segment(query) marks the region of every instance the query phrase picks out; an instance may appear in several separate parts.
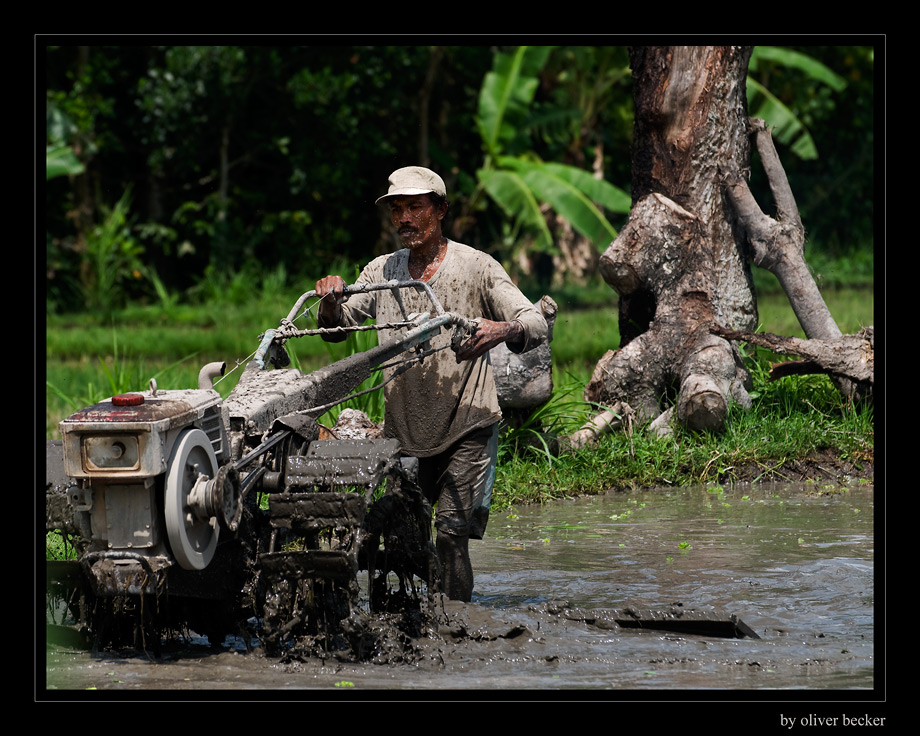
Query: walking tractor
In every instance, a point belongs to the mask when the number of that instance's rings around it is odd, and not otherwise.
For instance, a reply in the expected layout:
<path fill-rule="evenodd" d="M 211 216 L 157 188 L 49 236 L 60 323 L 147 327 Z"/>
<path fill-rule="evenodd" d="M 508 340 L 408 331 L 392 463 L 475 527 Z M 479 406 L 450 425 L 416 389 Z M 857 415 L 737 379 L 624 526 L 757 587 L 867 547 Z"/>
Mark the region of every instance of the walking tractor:
<path fill-rule="evenodd" d="M 426 293 L 432 310 L 423 314 L 403 314 L 401 322 L 357 327 L 298 329 L 295 325 L 315 291 L 304 293 L 278 327 L 267 331 L 232 392 L 223 400 L 212 384 L 226 372 L 224 363 L 212 363 L 201 369 L 197 389 L 162 390 L 152 380 L 147 391 L 117 395 L 74 413 L 61 422 L 63 469 L 46 489 L 47 529 L 61 530 L 73 543 L 77 559 L 48 563 L 48 584 L 97 647 L 137 645 L 157 649 L 162 631 L 191 629 L 219 645 L 227 634 L 250 634 L 254 628 L 267 652 L 276 653 L 303 642 L 360 653 L 365 644 L 368 612 L 396 611 L 408 601 L 431 602 L 439 592 L 438 561 L 431 538 L 431 509 L 416 483 L 414 459 L 402 456 L 396 439 L 320 439 L 319 416 L 345 401 L 377 368 L 403 371 L 432 353 L 431 339 L 445 330 L 451 333 L 450 346 L 455 350 L 475 326 L 472 320 L 444 311 L 426 282 L 411 281 L 346 287 L 346 293 L 388 289 L 402 305 L 401 292 L 410 288 Z M 307 374 L 290 367 L 287 340 L 349 330 L 389 330 L 377 346 Z M 368 571 L 366 593 L 362 593 L 358 572 Z"/>

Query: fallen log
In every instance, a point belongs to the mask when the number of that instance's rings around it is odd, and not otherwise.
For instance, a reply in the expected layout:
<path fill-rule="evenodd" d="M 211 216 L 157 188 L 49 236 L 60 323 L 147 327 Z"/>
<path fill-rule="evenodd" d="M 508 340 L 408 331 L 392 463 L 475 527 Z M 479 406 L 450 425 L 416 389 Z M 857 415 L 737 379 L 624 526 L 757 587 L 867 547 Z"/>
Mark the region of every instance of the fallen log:
<path fill-rule="evenodd" d="M 596 442 L 599 437 L 623 426 L 624 421 L 632 423 L 633 417 L 631 408 L 619 401 L 614 408 L 604 410 L 593 418 L 585 423 L 575 432 L 565 438 L 562 446 L 571 451 L 577 450 L 587 445 Z"/>
<path fill-rule="evenodd" d="M 874 328 L 870 326 L 862 329 L 857 333 L 829 339 L 805 339 L 781 336 L 770 333 L 755 333 L 747 331 L 730 330 L 717 325 L 710 329 L 714 334 L 731 341 L 741 341 L 767 349 L 780 355 L 797 355 L 803 360 L 772 363 L 769 377 L 774 380 L 784 376 L 799 374 L 825 374 L 834 379 L 852 381 L 857 387 L 857 394 L 867 399 L 871 399 L 874 383 Z"/>

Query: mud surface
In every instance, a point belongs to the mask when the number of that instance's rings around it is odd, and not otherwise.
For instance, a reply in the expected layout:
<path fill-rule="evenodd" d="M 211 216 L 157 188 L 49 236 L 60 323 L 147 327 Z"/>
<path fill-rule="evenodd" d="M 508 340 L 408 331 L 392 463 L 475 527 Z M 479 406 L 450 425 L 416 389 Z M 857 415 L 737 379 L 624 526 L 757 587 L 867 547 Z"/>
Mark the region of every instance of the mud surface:
<path fill-rule="evenodd" d="M 249 654 L 239 639 L 229 638 L 216 650 L 195 634 L 167 646 L 159 659 L 138 651 L 110 652 L 100 656 L 55 641 L 45 650 L 43 698 L 85 698 L 87 691 L 106 691 L 114 697 L 208 697 L 208 691 L 242 691 L 234 699 L 288 698 L 293 693 L 313 689 L 320 698 L 348 691 L 352 697 L 371 699 L 394 697 L 379 691 L 399 691 L 402 698 L 424 697 L 424 693 L 453 691 L 455 697 L 531 699 L 541 691 L 592 693 L 656 693 L 665 699 L 686 690 L 722 698 L 726 692 L 801 691 L 822 700 L 844 690 L 855 701 L 871 699 L 879 685 L 876 658 L 874 491 L 870 484 L 741 485 L 731 489 L 680 488 L 622 492 L 494 514 L 485 540 L 471 544 L 476 583 L 472 604 L 447 604 L 438 626 L 417 641 L 392 641 L 390 661 L 359 665 L 310 657 L 267 658 L 258 646 Z M 733 613 L 762 638 L 739 639 L 621 628 L 607 621 L 603 612 L 628 606 L 653 609 L 676 605 L 691 610 Z"/>

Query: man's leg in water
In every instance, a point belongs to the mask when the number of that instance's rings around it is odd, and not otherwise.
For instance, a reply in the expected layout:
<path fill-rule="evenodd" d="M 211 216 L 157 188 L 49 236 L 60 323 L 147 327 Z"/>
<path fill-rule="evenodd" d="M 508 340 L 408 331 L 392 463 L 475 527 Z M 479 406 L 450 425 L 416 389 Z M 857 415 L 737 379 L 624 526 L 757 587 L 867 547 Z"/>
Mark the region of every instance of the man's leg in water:
<path fill-rule="evenodd" d="M 439 559 L 441 563 L 442 585 L 444 594 L 450 599 L 467 602 L 471 601 L 473 586 L 473 572 L 469 554 L 469 535 L 461 536 L 437 530 L 436 546 Z"/>
<path fill-rule="evenodd" d="M 485 528 L 495 470 L 497 427 L 490 427 L 474 432 L 462 439 L 441 455 L 430 458 L 420 458 L 419 481 L 431 504 L 437 503 L 435 518 L 436 546 L 442 569 L 442 590 L 449 598 L 467 602 L 471 600 L 473 585 L 473 573 L 469 555 L 469 541 L 474 511 L 479 508 L 474 533 L 475 538 L 481 538 Z"/>

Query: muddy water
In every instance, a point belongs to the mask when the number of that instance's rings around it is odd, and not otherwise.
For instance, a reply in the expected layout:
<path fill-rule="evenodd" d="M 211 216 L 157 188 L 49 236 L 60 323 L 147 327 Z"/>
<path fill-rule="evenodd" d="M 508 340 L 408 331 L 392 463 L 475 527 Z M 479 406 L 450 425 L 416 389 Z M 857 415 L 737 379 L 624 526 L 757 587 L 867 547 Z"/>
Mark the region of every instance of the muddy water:
<path fill-rule="evenodd" d="M 556 680 L 561 686 L 636 688 L 873 688 L 874 679 L 874 571 L 873 492 L 867 488 L 830 493 L 812 487 L 747 487 L 722 492 L 687 488 L 612 495 L 517 512 L 519 517 L 491 527 L 492 537 L 484 546 L 477 585 L 480 605 L 501 608 L 525 607 L 549 596 L 560 597 L 581 608 L 656 608 L 678 603 L 687 608 L 733 613 L 763 638 L 759 639 L 717 639 L 622 630 L 613 635 L 569 628 L 564 636 L 567 651 L 582 651 L 583 661 L 562 669 Z"/>
<path fill-rule="evenodd" d="M 471 546 L 476 582 L 472 605 L 450 605 L 440 635 L 422 643 L 423 656 L 411 664 L 356 666 L 329 661 L 281 662 L 264 657 L 259 649 L 247 655 L 241 641 L 229 638 L 218 652 L 195 636 L 156 659 L 134 652 L 95 656 L 59 645 L 47 648 L 45 682 L 49 694 L 90 688 L 131 693 L 157 691 L 249 690 L 254 697 L 308 689 L 335 690 L 473 691 L 510 698 L 543 690 L 711 691 L 742 690 L 870 691 L 875 687 L 874 496 L 871 486 L 741 486 L 721 491 L 702 488 L 659 489 L 612 494 L 493 514 L 486 539 Z M 603 626 L 595 614 L 611 609 L 669 607 L 676 604 L 686 609 L 734 614 L 762 638 L 733 639 Z"/>

